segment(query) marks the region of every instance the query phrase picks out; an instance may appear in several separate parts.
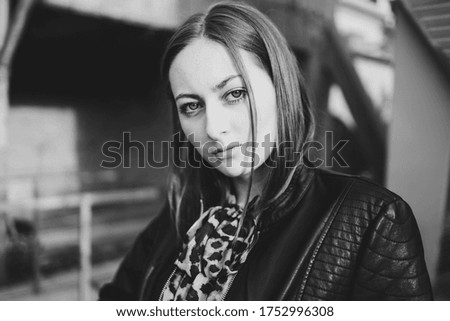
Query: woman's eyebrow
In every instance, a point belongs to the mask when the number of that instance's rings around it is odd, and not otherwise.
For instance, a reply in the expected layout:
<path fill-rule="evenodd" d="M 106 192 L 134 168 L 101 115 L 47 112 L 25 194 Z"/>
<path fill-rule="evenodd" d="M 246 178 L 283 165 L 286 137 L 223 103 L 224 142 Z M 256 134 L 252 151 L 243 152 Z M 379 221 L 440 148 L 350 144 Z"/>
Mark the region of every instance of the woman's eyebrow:
<path fill-rule="evenodd" d="M 236 78 L 242 78 L 242 76 L 240 75 L 231 75 L 225 78 L 225 79 L 215 86 L 214 85 L 214 90 L 219 90 L 223 88 L 228 82 Z M 188 98 L 200 100 L 201 99 L 199 95 L 193 94 L 181 93 L 175 97 L 175 101 L 182 98 Z"/>
<path fill-rule="evenodd" d="M 226 78 L 221 82 L 215 86 L 215 89 L 218 90 L 222 89 L 228 82 L 235 78 L 242 78 L 241 75 L 231 75 Z"/>
<path fill-rule="evenodd" d="M 178 95 L 175 97 L 175 101 L 176 100 L 183 98 L 190 98 L 198 100 L 200 100 L 200 96 L 195 94 L 190 94 L 182 93 Z"/>

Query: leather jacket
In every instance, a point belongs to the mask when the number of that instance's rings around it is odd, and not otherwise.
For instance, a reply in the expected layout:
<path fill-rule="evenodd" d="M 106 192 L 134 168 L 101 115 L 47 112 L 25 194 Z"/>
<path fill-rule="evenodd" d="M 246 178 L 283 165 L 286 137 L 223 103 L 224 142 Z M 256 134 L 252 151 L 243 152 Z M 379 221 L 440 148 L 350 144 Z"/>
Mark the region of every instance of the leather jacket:
<path fill-rule="evenodd" d="M 322 170 L 302 167 L 294 177 L 285 193 L 259 219 L 260 237 L 226 293 L 225 300 L 432 300 L 430 281 L 425 263 L 422 242 L 416 221 L 408 204 L 394 193 L 363 178 L 344 175 Z M 137 239 L 132 249 L 124 259 L 113 281 L 103 286 L 100 292 L 100 300 L 158 300 L 162 289 L 171 274 L 180 246 L 166 205 L 161 213 L 155 217 Z M 285 195 L 292 191 L 296 198 L 287 200 Z"/>

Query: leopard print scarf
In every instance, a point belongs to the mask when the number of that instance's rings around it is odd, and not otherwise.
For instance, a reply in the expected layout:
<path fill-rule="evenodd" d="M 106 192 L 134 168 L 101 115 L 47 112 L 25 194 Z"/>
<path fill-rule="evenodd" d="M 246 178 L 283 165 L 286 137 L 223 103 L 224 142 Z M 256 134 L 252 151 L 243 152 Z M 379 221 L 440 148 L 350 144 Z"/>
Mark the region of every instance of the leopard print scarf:
<path fill-rule="evenodd" d="M 175 268 L 161 294 L 160 300 L 221 300 L 225 295 L 240 267 L 245 261 L 258 236 L 256 225 L 258 220 L 247 214 L 242 227 L 233 247 L 232 243 L 243 211 L 238 205 L 230 205 L 226 207 L 213 207 L 204 212 L 188 231 L 183 242 L 183 247 L 175 263 Z"/>

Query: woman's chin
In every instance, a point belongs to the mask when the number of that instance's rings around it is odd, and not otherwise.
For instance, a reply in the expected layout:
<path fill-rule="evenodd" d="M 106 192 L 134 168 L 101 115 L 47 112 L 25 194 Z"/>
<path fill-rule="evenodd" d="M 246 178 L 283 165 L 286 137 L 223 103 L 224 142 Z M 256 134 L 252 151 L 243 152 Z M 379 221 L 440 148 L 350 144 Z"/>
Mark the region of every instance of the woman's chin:
<path fill-rule="evenodd" d="M 233 178 L 239 177 L 246 174 L 250 172 L 250 168 L 248 168 L 248 169 L 238 165 L 234 166 L 228 166 L 224 164 L 223 164 L 215 168 L 218 170 L 223 174 L 228 177 Z"/>

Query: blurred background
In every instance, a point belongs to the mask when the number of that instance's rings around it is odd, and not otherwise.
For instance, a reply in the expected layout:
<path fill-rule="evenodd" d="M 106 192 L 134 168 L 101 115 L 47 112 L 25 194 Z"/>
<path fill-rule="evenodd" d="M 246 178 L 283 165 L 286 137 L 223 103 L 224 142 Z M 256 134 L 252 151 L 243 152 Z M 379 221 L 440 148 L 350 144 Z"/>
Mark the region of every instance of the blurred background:
<path fill-rule="evenodd" d="M 95 300 L 100 285 L 111 279 L 119 263 L 137 235 L 158 211 L 164 200 L 167 168 L 154 168 L 143 161 L 148 152 L 156 162 L 167 160 L 167 153 L 160 142 L 170 140 L 171 113 L 159 75 L 160 57 L 173 30 L 192 14 L 204 10 L 215 1 L 201 0 L 0 0 L 0 300 Z M 332 131 L 334 144 L 341 140 L 349 140 L 341 153 L 349 166 L 344 168 L 332 160 L 332 155 L 322 154 L 328 166 L 338 171 L 366 176 L 397 192 L 411 205 L 421 229 L 427 262 L 436 298 L 443 301 L 450 299 L 450 25 L 450 0 L 255 0 L 250 2 L 270 17 L 285 35 L 297 56 L 308 84 L 318 122 L 317 139 L 325 144 L 326 131 Z M 107 169 L 100 165 L 105 158 L 101 147 L 108 141 L 124 142 L 125 132 L 131 139 L 118 147 L 125 165 Z M 145 151 L 134 142 L 156 142 Z"/>

